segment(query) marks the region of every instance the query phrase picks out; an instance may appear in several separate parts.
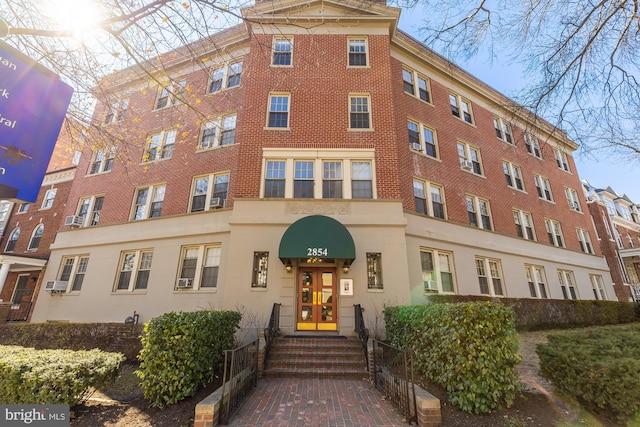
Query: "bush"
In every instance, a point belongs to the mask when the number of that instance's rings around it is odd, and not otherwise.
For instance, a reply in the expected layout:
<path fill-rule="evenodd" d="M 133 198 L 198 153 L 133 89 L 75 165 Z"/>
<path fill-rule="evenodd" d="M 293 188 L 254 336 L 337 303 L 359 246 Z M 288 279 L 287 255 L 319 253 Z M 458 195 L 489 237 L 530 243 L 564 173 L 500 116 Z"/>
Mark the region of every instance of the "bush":
<path fill-rule="evenodd" d="M 66 404 L 73 406 L 83 402 L 91 393 L 92 389 L 112 382 L 116 377 L 125 358 L 122 354 L 104 352 L 96 349 L 87 351 L 57 350 L 43 350 L 14 346 L 0 346 L 0 402 L 7 404 Z"/>
<path fill-rule="evenodd" d="M 542 376 L 552 381 L 557 390 L 575 398 L 588 409 L 613 420 L 624 421 L 640 413 L 640 325 L 635 324 L 622 327 L 605 327 L 583 331 L 565 332 L 548 336 L 548 343 L 537 345 L 537 352 L 540 358 L 540 372 Z"/>
<path fill-rule="evenodd" d="M 414 367 L 416 372 L 446 389 L 451 402 L 463 411 L 480 414 L 490 412 L 502 406 L 511 407 L 520 388 L 520 384 L 514 368 L 521 359 L 517 352 L 518 341 L 513 310 L 502 305 L 488 302 L 452 304 L 432 304 L 420 306 L 393 307 L 385 309 L 386 334 L 392 345 L 413 351 L 414 357 Z"/>
<path fill-rule="evenodd" d="M 234 348 L 235 333 L 239 326 L 241 314 L 233 311 L 197 311 L 195 312 L 170 312 L 151 320 L 145 325 L 142 340 L 143 347 L 139 356 L 141 363 L 136 375 L 140 378 L 145 397 L 155 406 L 164 407 L 194 395 L 199 387 L 212 381 L 216 373 L 222 371 L 224 361 L 223 350 Z"/>

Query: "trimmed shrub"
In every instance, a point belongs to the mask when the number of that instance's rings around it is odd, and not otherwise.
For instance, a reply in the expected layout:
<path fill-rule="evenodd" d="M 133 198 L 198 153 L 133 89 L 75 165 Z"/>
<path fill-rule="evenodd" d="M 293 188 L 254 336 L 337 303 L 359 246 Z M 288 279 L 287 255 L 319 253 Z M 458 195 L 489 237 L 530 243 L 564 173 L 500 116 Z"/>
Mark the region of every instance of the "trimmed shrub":
<path fill-rule="evenodd" d="M 393 307 L 385 309 L 386 334 L 392 345 L 412 351 L 414 355 L 414 367 L 416 372 L 446 389 L 451 403 L 464 411 L 477 414 L 488 413 L 502 406 L 511 407 L 521 387 L 514 369 L 521 359 L 518 353 L 518 341 L 513 310 L 502 305 L 489 302 L 467 303 Z"/>
<path fill-rule="evenodd" d="M 540 359 L 540 374 L 551 381 L 558 391 L 573 397 L 583 404 L 587 409 L 611 419 L 622 422 L 640 414 L 640 325 L 635 324 L 622 327 L 604 327 L 583 331 L 564 332 L 560 334 L 548 335 L 548 344 L 539 344 L 536 349 Z"/>
<path fill-rule="evenodd" d="M 0 402 L 7 404 L 66 404 L 73 406 L 83 402 L 91 393 L 93 388 L 108 384 L 116 378 L 121 365 L 125 358 L 122 354 L 104 352 L 96 349 L 75 351 L 69 350 L 43 350 L 14 346 L 0 346 Z"/>
<path fill-rule="evenodd" d="M 134 373 L 140 378 L 145 397 L 153 406 L 164 407 L 180 401 L 195 394 L 199 387 L 210 382 L 218 372 L 222 371 L 224 362 L 223 350 L 233 348 L 235 336 L 241 317 L 240 313 L 232 311 L 203 311 L 190 312 L 171 312 L 155 318 L 145 324 L 142 340 L 143 347 L 139 356 L 141 368 Z"/>

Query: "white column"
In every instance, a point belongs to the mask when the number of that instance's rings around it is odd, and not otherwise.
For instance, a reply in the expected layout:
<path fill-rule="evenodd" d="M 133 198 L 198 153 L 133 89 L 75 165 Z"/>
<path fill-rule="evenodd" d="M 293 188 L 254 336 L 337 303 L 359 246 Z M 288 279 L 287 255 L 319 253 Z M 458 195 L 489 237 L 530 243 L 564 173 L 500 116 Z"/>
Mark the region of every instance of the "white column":
<path fill-rule="evenodd" d="M 3 262 L 0 267 L 0 289 L 2 289 L 3 288 L 9 272 L 11 264 L 6 262 Z"/>

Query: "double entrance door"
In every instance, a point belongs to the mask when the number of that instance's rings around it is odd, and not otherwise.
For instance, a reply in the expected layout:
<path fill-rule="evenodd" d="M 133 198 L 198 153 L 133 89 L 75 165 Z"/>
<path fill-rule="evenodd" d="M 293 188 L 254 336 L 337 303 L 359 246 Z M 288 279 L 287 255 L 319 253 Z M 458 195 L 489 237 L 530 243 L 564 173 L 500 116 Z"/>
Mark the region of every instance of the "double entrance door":
<path fill-rule="evenodd" d="M 298 270 L 297 301 L 297 329 L 309 331 L 337 331 L 337 298 L 336 271 L 335 267 L 325 268 L 309 268 L 303 267 Z"/>

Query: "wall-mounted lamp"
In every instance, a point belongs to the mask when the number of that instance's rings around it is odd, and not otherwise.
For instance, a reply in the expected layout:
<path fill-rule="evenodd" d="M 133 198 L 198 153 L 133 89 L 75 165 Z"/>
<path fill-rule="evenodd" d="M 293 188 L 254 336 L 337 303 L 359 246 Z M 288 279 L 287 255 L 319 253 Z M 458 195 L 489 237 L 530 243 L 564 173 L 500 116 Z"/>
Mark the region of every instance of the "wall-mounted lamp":
<path fill-rule="evenodd" d="M 345 261 L 342 268 L 344 273 L 346 274 L 347 273 L 350 271 L 350 263 L 347 262 L 349 261 Z"/>
<path fill-rule="evenodd" d="M 292 265 L 290 260 L 287 260 L 287 264 L 285 266 L 287 273 L 291 273 L 292 271 Z"/>

